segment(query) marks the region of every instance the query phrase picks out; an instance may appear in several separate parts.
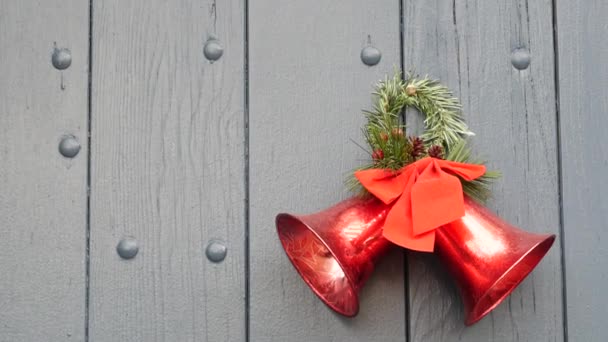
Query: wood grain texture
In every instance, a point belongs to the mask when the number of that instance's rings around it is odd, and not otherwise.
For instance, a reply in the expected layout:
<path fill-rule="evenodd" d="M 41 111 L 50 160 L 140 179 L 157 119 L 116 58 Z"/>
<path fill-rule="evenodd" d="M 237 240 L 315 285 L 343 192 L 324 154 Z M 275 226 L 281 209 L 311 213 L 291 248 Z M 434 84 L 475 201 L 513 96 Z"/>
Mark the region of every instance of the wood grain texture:
<path fill-rule="evenodd" d="M 244 341 L 245 323 L 244 118 L 244 9 L 242 1 L 131 1 L 94 1 L 93 15 L 92 152 L 91 224 L 90 341 Z M 229 251 L 224 262 L 215 264 L 206 259 L 205 247 L 212 238 L 225 241 Z M 124 236 L 133 236 L 139 242 L 139 254 L 132 260 L 121 260 L 114 249 Z M 223 57 L 211 64 L 203 55 L 204 44 L 210 36 L 216 36 L 224 48 Z"/>
<path fill-rule="evenodd" d="M 83 341 L 85 324 L 85 279 L 87 146 L 88 4 L 81 1 L 41 1 L 26 0 L 0 2 L 0 126 L 0 341 Z M 74 135 L 83 146 L 76 158 L 68 159 L 59 154 L 58 145 L 63 135 Z M 58 47 L 71 49 L 72 65 L 61 72 L 52 66 L 51 61 L 55 42 Z"/>
<path fill-rule="evenodd" d="M 560 123 L 562 178 L 565 269 L 566 274 L 568 335 L 570 341 L 605 341 L 608 337 L 608 327 L 605 323 L 608 312 L 608 298 L 605 293 L 608 283 L 607 268 L 608 248 L 606 244 L 608 233 L 606 226 L 608 219 L 608 203 L 606 199 L 608 184 L 605 179 L 605 174 L 608 169 L 608 149 L 606 145 L 606 132 L 608 128 L 606 88 L 608 84 L 608 70 L 605 65 L 608 55 L 605 34 L 608 3 L 601 1 L 560 1 L 556 2 L 559 71 Z"/>
<path fill-rule="evenodd" d="M 287 259 L 278 240 L 274 223 L 275 215 L 282 212 L 308 213 L 325 208 L 348 196 L 343 183 L 346 173 L 358 166 L 366 155 L 351 139 L 363 143 L 360 128 L 364 122 L 361 110 L 371 107 L 370 94 L 374 83 L 399 66 L 399 3 L 358 1 L 351 2 L 287 1 L 249 2 L 250 135 L 250 341 L 404 341 L 406 323 L 403 276 L 403 257 L 399 251 L 387 258 L 367 283 L 361 295 L 361 311 L 355 319 L 346 319 L 330 311 L 310 290 Z M 370 43 L 382 52 L 381 62 L 373 68 L 363 65 L 359 52 Z"/>
<path fill-rule="evenodd" d="M 466 118 L 472 130 L 478 134 L 473 139 L 473 147 L 477 154 L 487 160 L 490 168 L 502 170 L 503 176 L 493 187 L 493 198 L 487 205 L 504 219 L 528 231 L 559 233 L 559 199 L 554 78 L 554 62 L 552 38 L 552 10 L 550 1 L 469 1 L 404 1 L 404 53 L 405 69 L 416 67 L 417 72 L 437 77 L 455 91 L 463 103 Z M 411 253 L 409 260 L 409 289 L 411 324 L 411 341 L 563 341 L 560 247 L 558 242 L 528 278 L 489 316 L 470 328 L 465 327 L 462 305 L 454 286 L 432 256 Z M 518 70 L 511 64 L 511 52 L 520 47 L 530 51 L 531 63 L 527 69 Z M 414 126 L 420 124 L 418 113 L 408 113 L 408 122 Z"/>

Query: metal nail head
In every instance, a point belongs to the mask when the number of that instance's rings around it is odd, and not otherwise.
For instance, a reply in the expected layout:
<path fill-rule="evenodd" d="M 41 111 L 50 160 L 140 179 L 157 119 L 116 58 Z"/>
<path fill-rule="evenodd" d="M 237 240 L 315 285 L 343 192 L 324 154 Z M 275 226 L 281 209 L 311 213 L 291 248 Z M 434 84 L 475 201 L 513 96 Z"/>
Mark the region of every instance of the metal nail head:
<path fill-rule="evenodd" d="M 217 39 L 211 38 L 205 43 L 203 51 L 204 53 L 205 58 L 212 62 L 218 60 L 223 54 L 223 47 L 222 47 Z"/>
<path fill-rule="evenodd" d="M 72 58 L 70 50 L 65 48 L 55 48 L 52 55 L 52 64 L 56 69 L 61 70 L 67 69 L 71 64 Z"/>
<path fill-rule="evenodd" d="M 381 51 L 376 48 L 372 46 L 368 46 L 364 48 L 361 51 L 360 57 L 363 63 L 369 66 L 372 66 L 378 64 L 381 59 Z"/>
<path fill-rule="evenodd" d="M 134 238 L 129 237 L 121 240 L 116 247 L 116 250 L 119 256 L 124 259 L 130 259 L 134 258 L 137 254 L 139 249 L 137 242 Z"/>
<path fill-rule="evenodd" d="M 75 137 L 70 135 L 71 136 L 64 136 L 60 142 L 58 148 L 60 154 L 67 158 L 72 158 L 76 156 L 79 152 L 81 148 L 81 145 Z"/>
<path fill-rule="evenodd" d="M 518 48 L 513 51 L 511 56 L 511 60 L 512 64 L 516 69 L 521 70 L 525 69 L 529 66 L 531 59 L 531 58 L 530 54 L 528 50 L 524 48 Z"/>
<path fill-rule="evenodd" d="M 205 252 L 207 257 L 211 262 L 218 263 L 224 260 L 226 256 L 227 252 L 227 248 L 225 244 L 221 241 L 213 240 L 208 244 L 206 248 L 206 252 Z"/>

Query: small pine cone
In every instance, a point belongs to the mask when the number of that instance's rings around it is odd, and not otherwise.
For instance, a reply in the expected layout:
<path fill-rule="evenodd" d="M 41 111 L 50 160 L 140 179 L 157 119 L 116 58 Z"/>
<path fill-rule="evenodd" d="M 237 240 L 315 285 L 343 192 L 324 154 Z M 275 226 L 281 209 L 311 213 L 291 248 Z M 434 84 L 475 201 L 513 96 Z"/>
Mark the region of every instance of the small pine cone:
<path fill-rule="evenodd" d="M 407 86 L 406 85 L 405 92 L 408 96 L 412 96 L 416 95 L 417 91 L 417 88 L 413 85 L 411 84 Z"/>
<path fill-rule="evenodd" d="M 376 149 L 372 154 L 372 158 L 375 160 L 382 160 L 384 157 L 384 153 L 382 149 Z"/>
<path fill-rule="evenodd" d="M 420 138 L 416 136 L 410 136 L 409 138 L 412 148 L 410 153 L 411 157 L 415 160 L 422 156 L 424 154 L 425 150 L 424 143 L 421 138 Z"/>
<path fill-rule="evenodd" d="M 379 135 L 380 139 L 385 142 L 388 141 L 389 137 L 387 133 L 385 132 L 381 132 Z"/>
<path fill-rule="evenodd" d="M 429 156 L 435 158 L 439 159 L 443 159 L 443 149 L 441 146 L 437 145 L 430 146 L 427 152 Z"/>
<path fill-rule="evenodd" d="M 403 137 L 404 133 L 402 128 L 393 128 L 391 133 L 393 137 Z"/>

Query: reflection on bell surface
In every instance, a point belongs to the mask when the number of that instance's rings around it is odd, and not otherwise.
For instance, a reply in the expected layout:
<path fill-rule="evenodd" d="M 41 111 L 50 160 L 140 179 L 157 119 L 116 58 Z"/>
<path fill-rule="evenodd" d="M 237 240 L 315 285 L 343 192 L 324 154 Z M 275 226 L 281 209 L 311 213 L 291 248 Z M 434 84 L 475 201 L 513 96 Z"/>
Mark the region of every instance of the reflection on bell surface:
<path fill-rule="evenodd" d="M 373 198 L 352 197 L 318 213 L 304 216 L 296 216 L 288 214 L 279 214 L 275 220 L 279 237 L 287 255 L 298 272 L 318 297 L 332 309 L 345 316 L 355 316 L 359 309 L 358 293 L 371 274 L 377 262 L 393 245 L 382 236 L 382 227 L 390 207 Z M 436 230 L 435 252 L 454 279 L 463 299 L 467 326 L 477 322 L 507 297 L 535 267 L 553 244 L 556 235 L 544 235 L 529 233 L 512 226 L 469 198 L 465 197 L 465 216 Z"/>

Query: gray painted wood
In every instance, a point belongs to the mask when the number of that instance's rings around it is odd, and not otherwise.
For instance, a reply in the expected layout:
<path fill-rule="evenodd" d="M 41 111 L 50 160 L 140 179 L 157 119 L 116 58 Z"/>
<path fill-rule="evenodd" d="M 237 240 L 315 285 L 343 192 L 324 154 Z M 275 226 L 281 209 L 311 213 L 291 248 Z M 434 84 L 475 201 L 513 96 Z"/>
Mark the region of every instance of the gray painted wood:
<path fill-rule="evenodd" d="M 124 1 L 94 1 L 93 15 L 92 152 L 91 224 L 90 341 L 243 341 L 245 337 L 245 270 L 244 85 L 244 9 L 242 1 Z M 224 240 L 229 251 L 222 263 L 211 263 L 205 256 L 206 243 L 213 239 Z M 133 260 L 122 260 L 114 248 L 126 235 L 136 238 L 140 251 Z M 224 49 L 222 57 L 212 64 L 205 58 L 203 52 L 205 41 L 215 35 Z"/>
<path fill-rule="evenodd" d="M 249 1 L 249 122 L 245 121 L 244 5 L 243 1 L 94 1 L 93 50 L 90 330 L 90 341 L 245 341 L 248 314 L 251 341 L 565 341 L 605 341 L 608 331 L 602 324 L 607 313 L 604 230 L 608 207 L 602 196 L 607 189 L 601 178 L 608 159 L 603 133 L 608 127 L 606 89 L 608 52 L 602 34 L 608 6 L 601 1 L 557 1 L 559 124 L 556 120 L 552 8 L 551 1 L 403 1 L 404 56 L 399 55 L 399 9 L 396 3 L 257 2 Z M 408 253 L 408 292 L 404 293 L 403 254 L 398 250 L 386 258 L 363 290 L 360 316 L 349 320 L 331 313 L 305 285 L 284 255 L 275 233 L 274 216 L 279 212 L 307 213 L 319 210 L 349 196 L 341 181 L 366 155 L 350 139 L 361 142 L 362 109 L 369 108 L 371 85 L 398 66 L 402 56 L 406 67 L 441 78 L 463 100 L 467 120 L 475 132 L 474 149 L 505 175 L 494 186 L 494 199 L 487 205 L 508 221 L 530 231 L 559 233 L 558 145 L 560 149 L 567 303 L 563 303 L 560 247 L 557 243 L 533 274 L 492 314 L 471 328 L 464 328 L 462 306 L 452 283 L 432 255 Z M 87 140 L 88 2 L 23 0 L 0 3 L 0 212 L 0 341 L 84 341 L 86 322 Z M 245 134 L 249 128 L 250 308 L 246 308 Z M 226 242 L 228 257 L 219 264 L 205 258 L 205 245 L 214 238 Z M 50 65 L 54 44 L 71 50 L 72 66 L 60 72 Z M 65 135 L 74 135 L 83 147 L 73 160 L 59 155 L 58 144 Z M 115 247 L 125 236 L 136 239 L 140 251 L 133 260 L 122 260 Z M 203 55 L 205 40 L 216 35 L 225 52 L 212 64 Z M 382 50 L 380 64 L 370 67 L 360 62 L 360 50 L 370 44 Z M 514 49 L 530 50 L 531 66 L 519 70 L 512 64 Z M 411 127 L 421 127 L 417 113 L 407 112 Z M 563 307 L 567 308 L 568 336 L 564 335 Z M 525 60 L 518 54 L 515 65 Z"/>
<path fill-rule="evenodd" d="M 501 170 L 504 176 L 493 187 L 494 198 L 487 205 L 507 221 L 530 231 L 552 233 L 559 233 L 558 175 L 552 32 L 552 10 L 550 1 L 531 2 L 523 1 L 428 1 L 422 2 L 404 1 L 404 59 L 406 68 L 416 67 L 418 72 L 427 73 L 439 78 L 456 92 L 463 103 L 467 121 L 477 135 L 473 138 L 474 150 L 488 161 L 489 167 Z M 431 256 L 412 253 L 409 259 L 409 289 L 412 341 L 563 341 L 560 247 L 557 243 L 530 276 L 489 316 L 470 328 L 465 328 L 461 302 L 451 281 Z M 517 70 L 512 63 L 512 51 L 518 48 L 530 50 L 531 62 L 527 69 Z M 420 118 L 414 113 L 408 113 L 409 122 L 416 126 Z"/>
<path fill-rule="evenodd" d="M 608 56 L 605 34 L 608 5 L 605 1 L 556 1 L 559 73 L 560 123 L 563 205 L 565 272 L 566 276 L 568 336 L 570 341 L 605 341 L 608 337 L 608 328 L 605 323 L 608 312 L 608 298 L 605 291 L 608 286 L 606 263 L 608 256 L 607 238 L 608 204 L 606 200 L 608 185 L 605 179 L 608 162 L 608 149 L 606 145 L 606 132 L 608 128 L 606 89 L 608 85 L 608 69 L 604 66 Z"/>
<path fill-rule="evenodd" d="M 387 257 L 368 282 L 361 295 L 361 311 L 355 319 L 343 318 L 329 310 L 305 284 L 287 259 L 278 240 L 274 224 L 275 215 L 280 212 L 309 213 L 325 208 L 349 196 L 343 184 L 345 174 L 357 166 L 366 155 L 350 139 L 362 143 L 360 128 L 364 122 L 361 110 L 371 107 L 370 92 L 374 83 L 399 65 L 399 7 L 397 2 L 320 2 L 251 1 L 249 5 L 250 193 L 250 341 L 404 341 L 406 324 L 403 275 L 403 257 L 400 251 Z M 364 65 L 360 58 L 361 49 L 368 45 L 368 40 L 383 53 L 379 65 L 371 67 Z"/>
<path fill-rule="evenodd" d="M 39 1 L 25 0 L 0 2 L 0 129 L 0 341 L 83 341 L 85 324 L 85 277 L 87 154 L 87 99 L 88 3 L 80 1 Z M 63 135 L 75 135 L 82 145 L 80 152 L 74 159 L 68 159 L 59 154 L 58 145 Z M 55 43 L 59 46 L 71 50 L 72 65 L 63 71 L 56 70 L 51 63 Z"/>

